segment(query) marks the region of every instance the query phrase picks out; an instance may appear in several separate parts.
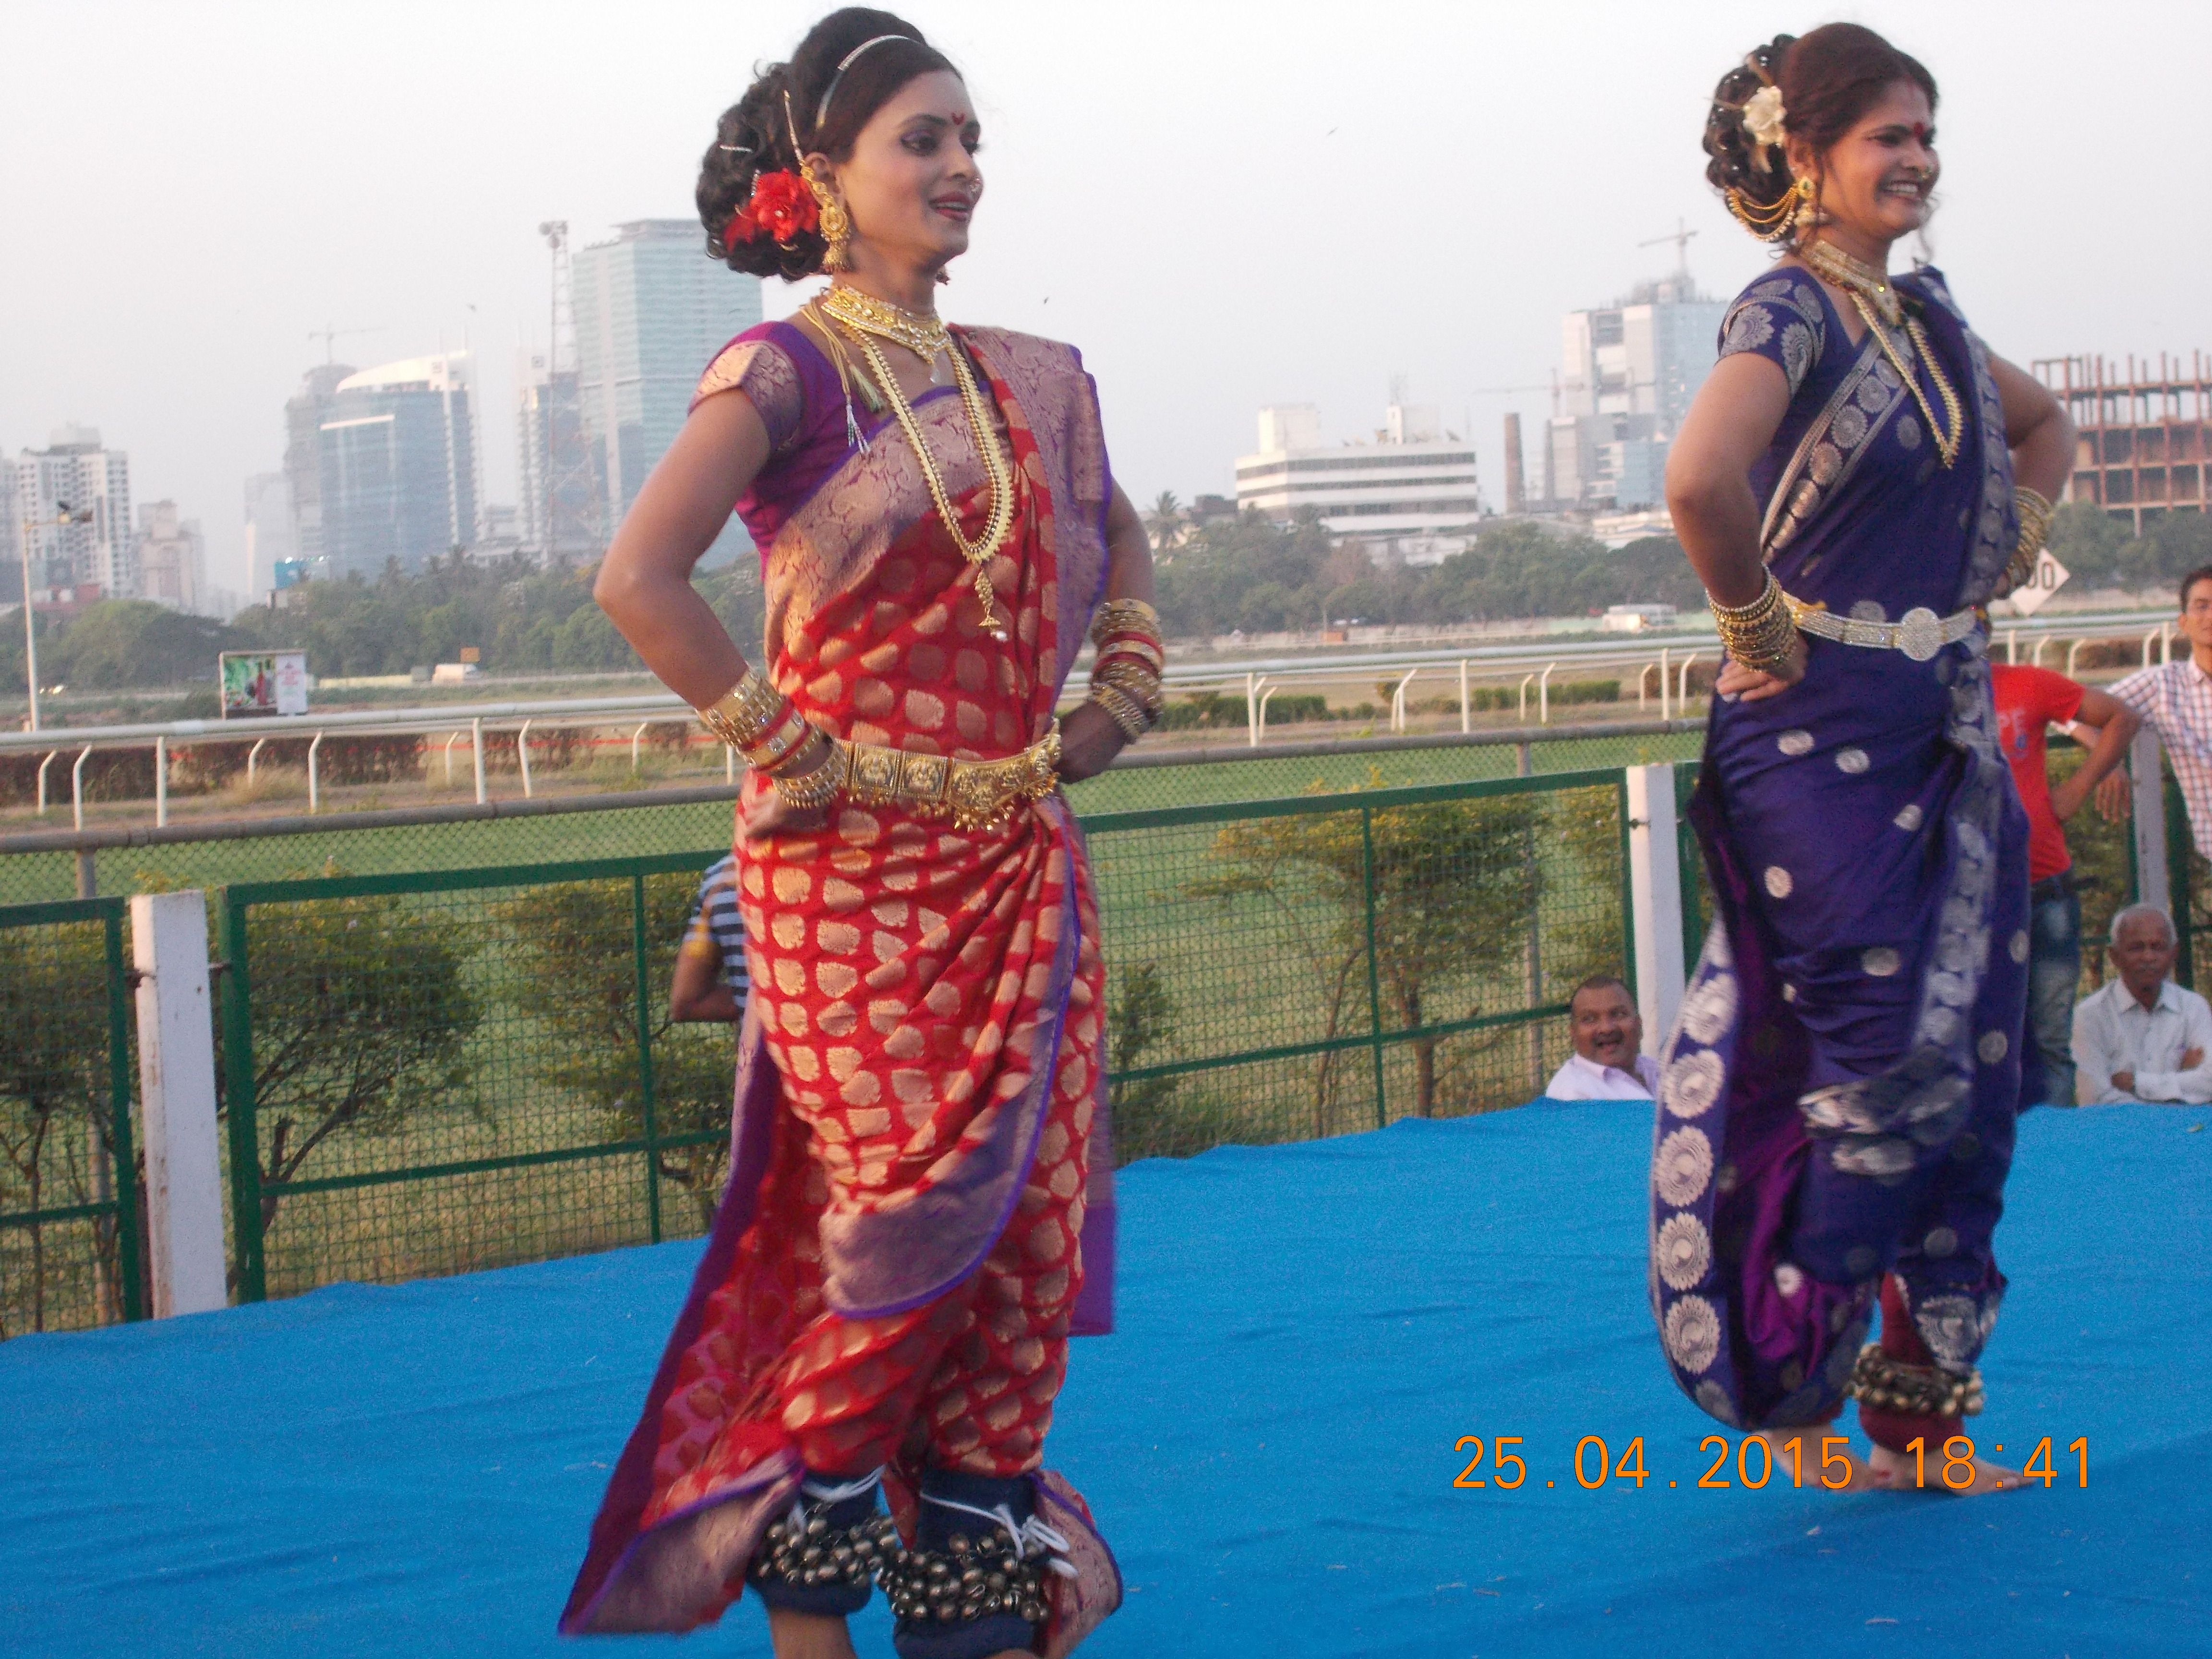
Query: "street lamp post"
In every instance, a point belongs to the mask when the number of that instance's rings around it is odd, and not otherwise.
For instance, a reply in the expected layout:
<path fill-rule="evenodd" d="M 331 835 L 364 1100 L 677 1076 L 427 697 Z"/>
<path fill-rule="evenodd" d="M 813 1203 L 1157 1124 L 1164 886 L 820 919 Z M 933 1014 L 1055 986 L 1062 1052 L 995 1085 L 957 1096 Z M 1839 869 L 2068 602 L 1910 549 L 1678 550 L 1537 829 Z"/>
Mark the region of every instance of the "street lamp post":
<path fill-rule="evenodd" d="M 34 732 L 41 730 L 39 715 L 34 611 L 32 578 L 33 531 L 49 523 L 58 527 L 90 523 L 94 516 L 90 509 L 73 509 L 68 502 L 57 501 L 55 514 L 51 520 L 37 520 L 27 515 L 21 524 L 22 599 L 26 634 L 26 672 L 29 720 L 27 730 Z"/>

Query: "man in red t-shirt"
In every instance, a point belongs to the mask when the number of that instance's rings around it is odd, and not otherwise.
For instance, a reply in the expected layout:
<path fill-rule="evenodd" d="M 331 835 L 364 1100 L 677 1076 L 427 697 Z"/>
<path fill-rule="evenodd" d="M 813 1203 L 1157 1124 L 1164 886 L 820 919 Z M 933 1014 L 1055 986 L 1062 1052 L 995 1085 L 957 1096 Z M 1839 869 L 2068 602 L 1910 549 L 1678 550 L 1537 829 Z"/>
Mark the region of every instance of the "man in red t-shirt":
<path fill-rule="evenodd" d="M 2029 1034 L 2033 1040 L 2027 1060 L 2041 1061 L 2042 1087 L 2037 1089 L 2032 1063 L 2023 1076 L 2023 1103 L 2075 1104 L 2071 1030 L 2081 974 L 2081 908 L 2062 825 L 2081 808 L 2100 781 L 2120 765 L 2140 721 L 2114 697 L 2049 670 L 1999 664 L 1992 667 L 1999 741 L 2030 822 Z M 2097 727 L 2091 751 L 2073 775 L 2054 789 L 2048 781 L 2045 732 L 2051 724 Z"/>

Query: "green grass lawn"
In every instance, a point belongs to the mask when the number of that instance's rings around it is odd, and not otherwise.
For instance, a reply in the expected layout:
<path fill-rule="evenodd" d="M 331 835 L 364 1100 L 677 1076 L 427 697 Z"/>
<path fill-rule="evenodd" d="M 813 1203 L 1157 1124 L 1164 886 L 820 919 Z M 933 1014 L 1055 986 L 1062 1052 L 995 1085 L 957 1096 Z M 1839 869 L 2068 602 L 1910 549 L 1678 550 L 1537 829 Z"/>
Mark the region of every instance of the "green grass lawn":
<path fill-rule="evenodd" d="M 726 844 L 732 830 L 729 806 L 709 803 L 556 815 L 541 817 L 359 830 L 102 850 L 94 854 L 98 891 L 125 894 L 149 885 L 207 886 L 319 871 L 331 862 L 348 873 L 489 866 L 680 851 Z M 1490 746 L 1139 769 L 1115 772 L 1072 787 L 1069 794 L 1079 814 L 1286 797 L 1322 789 L 1356 789 L 1378 775 L 1391 786 L 1448 782 L 1510 776 L 1516 763 L 1512 748 Z M 1695 758 L 1700 742 L 1694 733 L 1653 738 L 1563 740 L 1534 745 L 1534 769 L 1549 772 Z M 70 853 L 0 854 L 0 903 L 31 902 L 76 896 L 76 860 Z M 548 775 L 547 793 L 561 789 L 558 773 Z"/>

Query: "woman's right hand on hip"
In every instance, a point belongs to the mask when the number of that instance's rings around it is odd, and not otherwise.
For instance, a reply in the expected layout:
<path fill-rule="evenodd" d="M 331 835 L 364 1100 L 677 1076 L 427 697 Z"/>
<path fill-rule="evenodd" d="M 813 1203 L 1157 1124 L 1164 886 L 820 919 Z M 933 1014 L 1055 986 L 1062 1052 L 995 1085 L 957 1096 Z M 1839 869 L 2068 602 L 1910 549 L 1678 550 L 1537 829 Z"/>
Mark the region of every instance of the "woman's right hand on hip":
<path fill-rule="evenodd" d="M 1724 698 L 1750 702 L 1777 696 L 1802 679 L 1806 672 L 1807 644 L 1802 634 L 1793 640 L 1787 661 L 1772 672 L 1746 667 L 1730 659 L 1726 660 L 1716 681 L 1716 693 Z"/>

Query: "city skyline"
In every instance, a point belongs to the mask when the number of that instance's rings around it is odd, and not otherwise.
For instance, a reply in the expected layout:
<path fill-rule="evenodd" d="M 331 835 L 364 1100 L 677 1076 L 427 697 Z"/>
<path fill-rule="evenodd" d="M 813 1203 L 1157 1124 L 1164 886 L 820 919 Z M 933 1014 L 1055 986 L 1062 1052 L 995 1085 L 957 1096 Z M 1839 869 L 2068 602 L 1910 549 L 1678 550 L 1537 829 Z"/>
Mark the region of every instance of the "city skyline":
<path fill-rule="evenodd" d="M 1503 504 L 1502 414 L 1519 411 L 1533 452 L 1551 399 L 1485 392 L 1549 380 L 1562 312 L 1603 306 L 1675 264 L 1665 235 L 1680 216 L 1699 288 L 1732 294 L 1764 261 L 1704 187 L 1696 138 L 1705 94 L 1731 58 L 1776 27 L 1808 28 L 1827 13 L 1583 4 L 1526 16 L 1441 6 L 1055 13 L 950 2 L 904 9 L 967 72 L 986 125 L 988 195 L 973 254 L 955 266 L 945 313 L 1073 339 L 1100 380 L 1116 471 L 1133 495 L 1225 493 L 1257 406 L 1310 402 L 1363 431 L 1400 374 L 1474 441 L 1483 477 Z M 545 347 L 545 217 L 566 216 L 580 247 L 631 220 L 684 217 L 698 154 L 756 62 L 783 56 L 821 6 L 676 6 L 548 15 L 518 6 L 166 9 L 27 0 L 11 27 L 15 70 L 0 105 L 0 159 L 15 161 L 9 218 L 39 251 L 0 274 L 0 451 L 12 456 L 70 422 L 98 427 L 132 459 L 134 495 L 171 501 L 205 528 L 210 585 L 244 589 L 246 481 L 283 465 L 283 404 L 325 345 L 356 364 L 472 349 L 485 501 L 518 503 L 515 356 Z M 1980 330 L 2012 359 L 2191 349 L 2212 334 L 2192 282 L 2212 230 L 2172 209 L 2172 183 L 2128 157 L 2191 154 L 2190 78 L 2212 39 L 2201 9 L 2148 3 L 2107 8 L 2093 31 L 2056 4 L 1927 11 L 1887 3 L 1850 9 L 1927 60 L 1942 85 L 1946 200 L 1934 247 Z M 342 88 L 413 75 L 428 62 L 450 76 L 450 95 L 409 103 L 404 118 L 347 114 Z M 114 233 L 118 195 L 87 184 L 129 179 L 128 246 Z M 2124 123 L 2083 123 L 2082 100 L 2106 99 Z M 806 291 L 769 284 L 768 314 L 786 313 Z M 100 76 L 41 72 L 97 52 Z"/>

